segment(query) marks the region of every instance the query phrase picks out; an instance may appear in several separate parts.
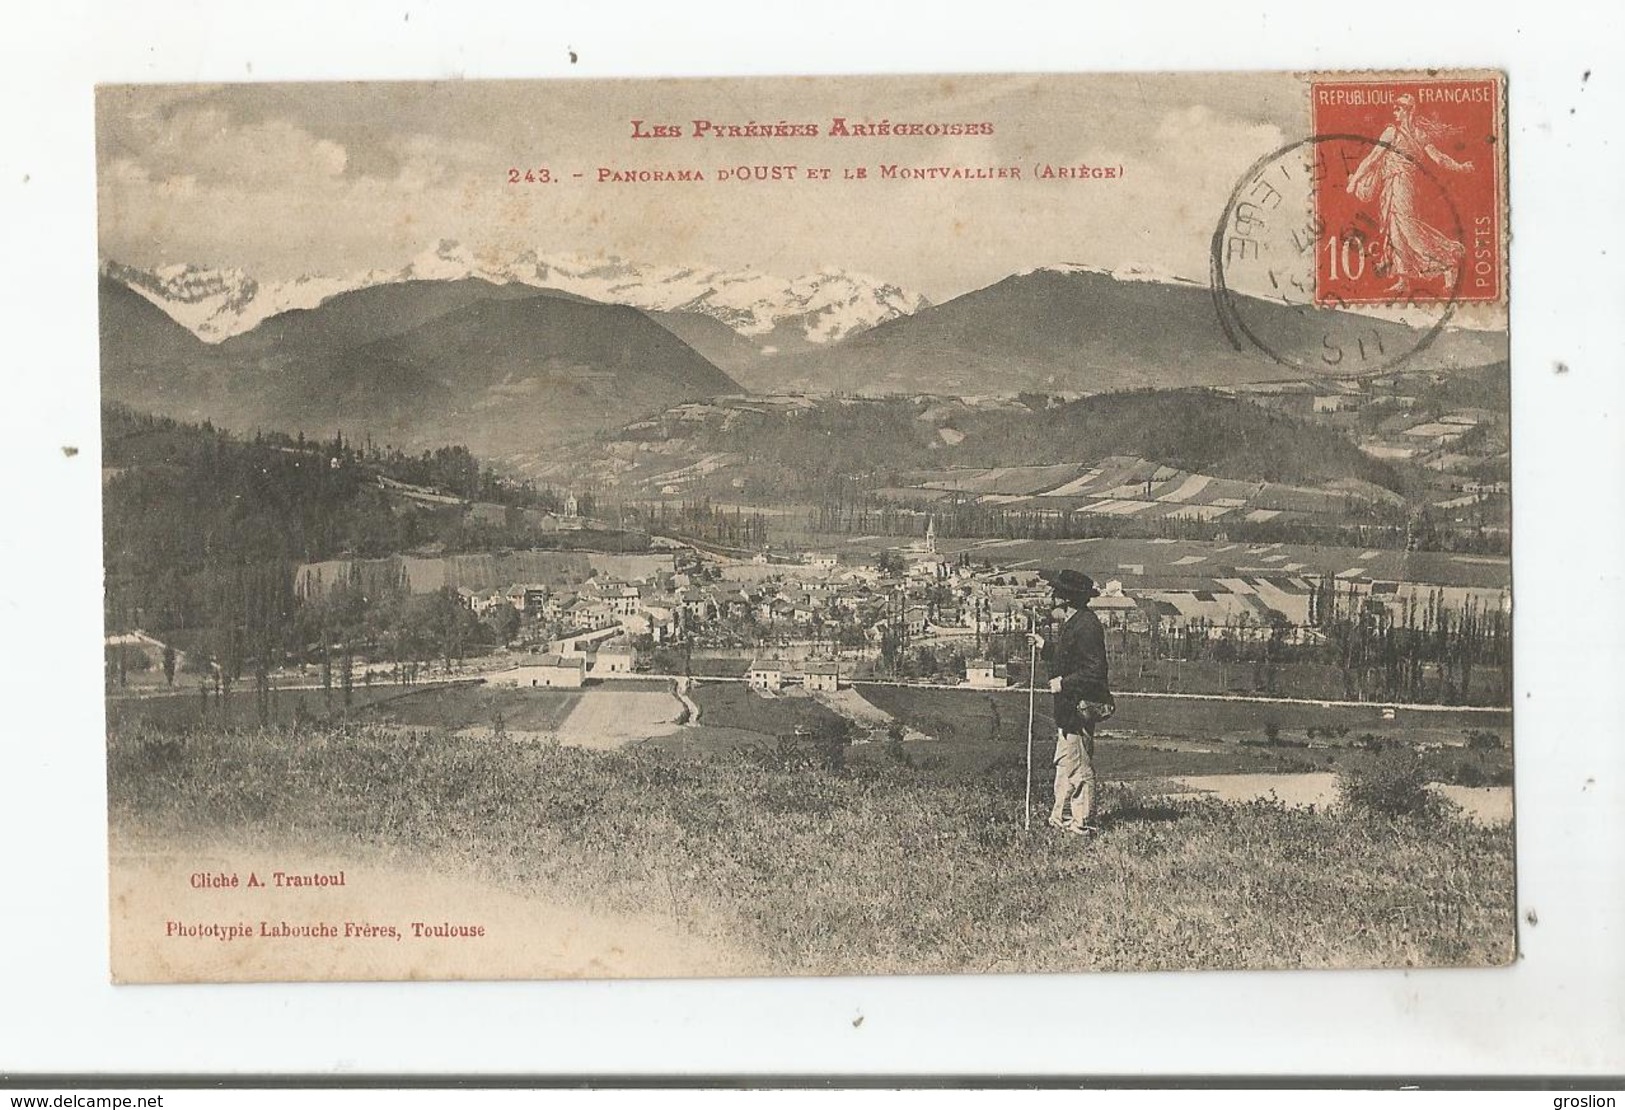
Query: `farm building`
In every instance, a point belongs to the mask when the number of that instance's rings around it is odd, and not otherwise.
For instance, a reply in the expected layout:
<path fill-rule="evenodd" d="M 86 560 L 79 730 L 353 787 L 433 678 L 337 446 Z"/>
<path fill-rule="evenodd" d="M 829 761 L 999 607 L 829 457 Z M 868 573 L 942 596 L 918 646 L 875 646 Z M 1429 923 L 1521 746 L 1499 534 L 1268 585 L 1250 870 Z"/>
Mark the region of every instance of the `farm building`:
<path fill-rule="evenodd" d="M 985 660 L 977 660 L 966 663 L 966 681 L 969 686 L 980 689 L 1003 689 L 1009 686 L 1009 678 L 1005 667 Z"/>
<path fill-rule="evenodd" d="M 607 642 L 600 647 L 593 659 L 592 673 L 595 677 L 619 674 L 631 674 L 635 664 L 635 652 L 628 640 L 621 638 Z"/>
<path fill-rule="evenodd" d="M 566 657 L 555 655 L 544 655 L 493 676 L 489 681 L 494 685 L 525 687 L 553 687 L 576 688 L 583 686 L 586 673 L 586 659 L 580 656 Z"/>
<path fill-rule="evenodd" d="M 783 665 L 775 661 L 764 661 L 756 660 L 751 662 L 746 676 L 749 687 L 756 689 L 776 691 L 782 688 L 784 680 Z"/>
<path fill-rule="evenodd" d="M 804 689 L 816 691 L 835 691 L 839 689 L 840 675 L 838 664 L 831 662 L 810 662 L 805 665 L 803 676 Z"/>

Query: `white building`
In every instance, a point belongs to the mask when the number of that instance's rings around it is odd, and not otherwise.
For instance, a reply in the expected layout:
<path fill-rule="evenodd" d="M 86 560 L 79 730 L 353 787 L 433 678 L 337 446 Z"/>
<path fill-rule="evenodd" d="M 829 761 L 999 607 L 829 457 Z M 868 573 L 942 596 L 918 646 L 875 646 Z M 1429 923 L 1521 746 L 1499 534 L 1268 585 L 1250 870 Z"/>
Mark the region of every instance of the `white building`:
<path fill-rule="evenodd" d="M 839 665 L 835 663 L 810 662 L 805 665 L 803 676 L 803 685 L 805 689 L 815 691 L 838 691 L 840 683 Z"/>
<path fill-rule="evenodd" d="M 626 640 L 613 640 L 600 647 L 594 657 L 591 672 L 594 677 L 600 677 L 632 673 L 636 658 L 635 651 Z"/>
<path fill-rule="evenodd" d="M 553 655 L 544 655 L 493 676 L 488 681 L 493 685 L 524 687 L 550 687 L 579 688 L 583 686 L 586 674 L 586 659 L 580 656 L 568 657 Z"/>
<path fill-rule="evenodd" d="M 1007 672 L 1003 674 L 1004 668 L 986 660 L 977 660 L 966 663 L 966 681 L 969 686 L 980 689 L 1003 689 L 1009 687 L 1009 678 Z"/>
<path fill-rule="evenodd" d="M 748 686 L 755 689 L 777 691 L 782 688 L 784 679 L 782 664 L 775 661 L 758 661 L 751 662 L 747 675 Z"/>

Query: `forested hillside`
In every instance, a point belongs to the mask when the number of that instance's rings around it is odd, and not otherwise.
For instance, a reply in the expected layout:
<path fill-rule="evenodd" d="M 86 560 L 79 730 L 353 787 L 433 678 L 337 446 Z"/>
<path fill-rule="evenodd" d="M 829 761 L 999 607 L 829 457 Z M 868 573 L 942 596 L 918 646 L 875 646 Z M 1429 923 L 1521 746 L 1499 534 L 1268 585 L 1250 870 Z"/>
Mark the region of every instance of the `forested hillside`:
<path fill-rule="evenodd" d="M 1359 478 L 1393 490 L 1401 489 L 1402 477 L 1392 465 L 1365 456 L 1350 439 L 1333 429 L 1273 412 L 1215 391 L 1188 389 L 1101 394 L 1027 415 L 998 413 L 967 422 L 955 462 L 982 465 L 1039 464 L 1095 460 L 1108 455 L 1131 455 L 1218 477 L 1308 485 L 1341 478 Z"/>
<path fill-rule="evenodd" d="M 511 543 L 544 544 L 549 537 L 529 534 L 523 524 L 474 520 L 465 503 L 474 501 L 522 512 L 558 510 L 558 494 L 501 478 L 461 446 L 444 447 L 414 455 L 368 443 L 355 444 L 339 436 L 324 442 L 276 433 L 243 439 L 208 425 L 191 425 L 110 405 L 103 408 L 104 465 L 103 530 L 109 627 L 193 628 L 208 624 L 222 607 L 237 612 L 242 606 L 215 595 L 265 590 L 279 608 L 290 604 L 292 566 L 338 556 L 375 557 L 426 547 L 442 550 L 479 550 Z M 432 500 L 414 501 L 391 482 L 434 492 Z M 575 541 L 590 545 L 596 534 L 577 532 Z"/>
<path fill-rule="evenodd" d="M 825 399 L 808 408 L 772 411 L 746 406 L 717 406 L 702 420 L 684 412 L 621 434 L 625 439 L 686 439 L 695 452 L 722 452 L 743 458 L 745 488 L 770 497 L 819 496 L 835 481 L 890 486 L 903 472 L 924 467 L 1088 463 L 1113 455 L 1134 456 L 1217 477 L 1307 485 L 1355 477 L 1395 491 L 1405 488 L 1405 474 L 1393 465 L 1369 458 L 1346 436 L 1332 428 L 1269 411 L 1217 391 L 1190 389 L 1107 393 L 1061 404 L 1036 393 L 996 407 L 930 397 L 865 400 Z"/>

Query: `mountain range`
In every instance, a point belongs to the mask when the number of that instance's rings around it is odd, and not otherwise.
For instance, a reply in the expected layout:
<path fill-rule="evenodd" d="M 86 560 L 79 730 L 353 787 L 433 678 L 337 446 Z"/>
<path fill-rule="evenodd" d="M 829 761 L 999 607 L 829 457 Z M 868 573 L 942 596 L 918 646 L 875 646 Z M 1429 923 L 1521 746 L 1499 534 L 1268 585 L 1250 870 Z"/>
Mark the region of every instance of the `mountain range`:
<path fill-rule="evenodd" d="M 232 427 L 368 432 L 402 446 L 455 441 L 494 457 L 546 451 L 687 402 L 740 393 L 926 394 L 967 397 L 1097 393 L 1129 389 L 1235 385 L 1289 376 L 1257 351 L 1232 347 L 1219 325 L 1207 286 L 1142 272 L 1115 274 L 1068 264 L 1036 269 L 944 302 L 903 312 L 900 292 L 864 302 L 895 313 L 871 326 L 842 331 L 837 289 L 852 288 L 841 275 L 798 287 L 800 316 L 741 309 L 727 322 L 723 306 L 758 305 L 763 285 L 712 282 L 698 271 L 667 274 L 663 309 L 604 302 L 628 292 L 619 264 L 568 271 L 581 292 L 465 274 L 471 259 L 446 244 L 387 280 L 326 296 L 313 306 L 285 309 L 217 342 L 205 342 L 155 302 L 154 277 L 107 265 L 101 274 L 103 393 L 139 409 Z M 1247 318 L 1291 349 L 1315 349 L 1331 323 L 1348 324 L 1342 314 L 1249 299 Z M 1406 366 L 1415 371 L 1483 366 L 1505 359 L 1506 333 L 1447 330 Z M 220 275 L 175 271 L 162 288 L 187 291 L 194 309 L 252 304 L 265 295 Z M 1403 323 L 1360 317 L 1390 351 L 1416 345 L 1419 333 Z M 786 329 L 802 335 L 801 346 L 763 361 L 760 342 Z M 650 270 L 640 270 L 640 297 L 654 302 Z M 820 345 L 805 337 L 815 327 L 826 328 Z M 538 276 L 544 264 L 532 258 L 524 263 Z M 688 296 L 701 283 L 715 295 Z M 694 311 L 697 296 L 712 312 Z"/>
<path fill-rule="evenodd" d="M 140 293 L 199 338 L 215 344 L 246 333 L 284 311 L 313 308 L 338 293 L 401 282 L 479 280 L 580 295 L 602 303 L 625 305 L 667 315 L 676 328 L 692 327 L 700 342 L 716 346 L 719 364 L 738 366 L 828 344 L 924 306 L 927 302 L 895 285 L 856 273 L 829 268 L 788 280 L 758 271 L 639 263 L 615 257 L 550 256 L 531 250 L 506 258 L 477 253 L 454 241 L 442 240 L 397 269 L 375 269 L 338 276 L 303 276 L 287 281 L 259 281 L 240 269 L 178 264 L 145 270 L 104 260 L 103 273 Z M 722 324 L 725 330 L 689 322 L 690 317 Z"/>
<path fill-rule="evenodd" d="M 1121 274 L 1080 266 L 1061 265 L 1028 271 L 907 316 L 889 320 L 831 347 L 790 355 L 770 368 L 775 388 L 877 395 L 915 392 L 967 396 L 1037 392 L 1092 393 L 1126 389 L 1238 384 L 1295 375 L 1255 350 L 1230 345 L 1219 323 L 1207 285 L 1133 271 Z M 1330 309 L 1295 306 L 1248 297 L 1245 314 L 1258 333 L 1270 335 L 1284 351 L 1319 351 L 1327 333 L 1346 331 L 1347 316 Z M 1412 369 L 1482 366 L 1506 358 L 1506 333 L 1447 330 L 1406 365 Z M 1415 347 L 1420 333 L 1404 323 L 1362 316 L 1359 323 L 1393 352 Z M 1327 377 L 1359 370 L 1351 364 L 1327 367 Z"/>
<path fill-rule="evenodd" d="M 478 279 L 396 282 L 334 295 L 314 308 L 287 311 L 228 341 L 207 345 L 131 288 L 105 275 L 100 282 L 103 397 L 146 411 L 237 428 L 301 429 L 311 433 L 369 433 L 404 447 L 456 441 L 492 455 L 559 444 L 623 422 L 632 414 L 742 390 L 740 386 L 685 343 L 637 309 L 516 285 L 498 285 Z"/>

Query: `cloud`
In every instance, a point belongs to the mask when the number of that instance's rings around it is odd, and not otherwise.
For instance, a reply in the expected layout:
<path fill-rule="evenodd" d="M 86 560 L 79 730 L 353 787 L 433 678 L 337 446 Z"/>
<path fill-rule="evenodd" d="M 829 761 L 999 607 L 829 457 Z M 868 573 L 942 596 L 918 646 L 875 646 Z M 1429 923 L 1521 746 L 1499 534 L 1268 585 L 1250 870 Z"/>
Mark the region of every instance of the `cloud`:
<path fill-rule="evenodd" d="M 274 119 L 249 123 L 237 122 L 223 109 L 186 107 L 164 116 L 135 121 L 141 147 L 126 152 L 125 157 L 139 162 L 155 180 L 189 174 L 205 186 L 220 184 L 291 183 L 307 186 L 341 178 L 348 158 L 343 145 L 315 136 L 288 120 Z"/>
<path fill-rule="evenodd" d="M 994 137 L 825 140 L 645 149 L 626 140 L 623 116 L 641 107 L 642 86 L 596 85 L 592 100 L 571 100 L 574 88 L 551 90 L 545 107 L 505 86 L 459 87 L 403 100 L 392 90 L 234 90 L 157 104 L 143 91 L 98 97 L 104 251 L 137 264 L 182 261 L 237 265 L 266 278 L 399 265 L 439 238 L 457 239 L 471 250 L 616 253 L 645 261 L 756 267 L 793 275 L 826 266 L 868 271 L 941 300 L 1031 267 L 1065 261 L 1112 267 L 1143 266 L 1204 280 L 1208 239 L 1233 186 L 1254 160 L 1285 142 L 1279 126 L 1228 114 L 1222 97 L 1191 105 L 1185 86 L 1102 86 L 1020 77 L 932 81 L 902 96 L 845 82 L 839 104 L 855 118 L 997 120 Z M 728 161 L 827 165 L 831 183 L 602 188 L 590 181 L 596 165 L 716 166 Z M 882 161 L 910 165 L 1019 165 L 1022 182 L 879 180 Z M 587 175 L 555 186 L 509 186 L 506 168 L 528 160 Z M 1033 165 L 1123 165 L 1123 179 L 1031 181 Z M 719 90 L 685 85 L 663 90 L 688 108 L 713 102 Z M 864 165 L 873 176 L 863 183 L 842 180 L 845 169 Z"/>

